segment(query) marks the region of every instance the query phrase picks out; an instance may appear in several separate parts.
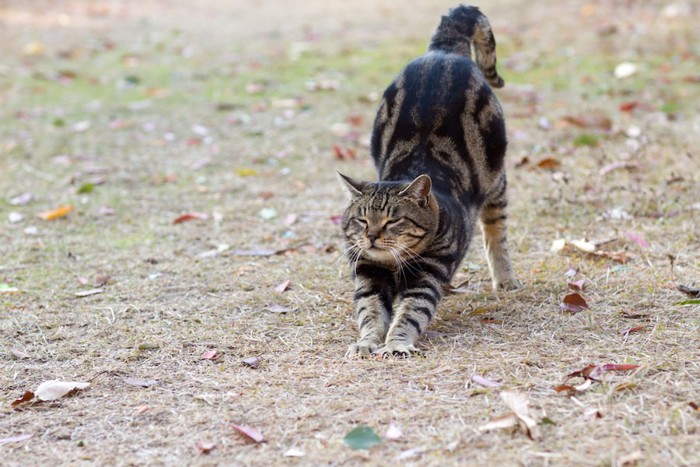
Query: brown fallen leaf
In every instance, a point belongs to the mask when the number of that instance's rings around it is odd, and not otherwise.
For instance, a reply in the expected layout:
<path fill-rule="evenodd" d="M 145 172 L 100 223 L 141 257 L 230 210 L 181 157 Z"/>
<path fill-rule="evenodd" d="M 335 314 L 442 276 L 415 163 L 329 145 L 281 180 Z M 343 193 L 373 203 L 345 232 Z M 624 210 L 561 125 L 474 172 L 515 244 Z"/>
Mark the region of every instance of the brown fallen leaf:
<path fill-rule="evenodd" d="M 569 396 L 577 395 L 578 391 L 575 387 L 570 385 L 563 384 L 555 387 L 554 390 L 558 393 L 566 392 L 564 393 Z"/>
<path fill-rule="evenodd" d="M 178 224 L 189 221 L 198 220 L 207 220 L 209 216 L 205 213 L 197 212 L 190 212 L 177 217 L 173 222 L 173 224 Z"/>
<path fill-rule="evenodd" d="M 575 377 L 581 377 L 585 379 L 590 379 L 598 382 L 600 377 L 602 373 L 602 369 L 597 365 L 593 364 L 589 364 L 581 370 L 575 371 L 567 375 L 567 379 Z"/>
<path fill-rule="evenodd" d="M 689 406 L 695 410 L 696 412 L 700 412 L 700 401 L 696 402 L 693 401 L 689 402 Z"/>
<path fill-rule="evenodd" d="M 602 371 L 628 371 L 635 370 L 641 366 L 637 364 L 604 364 L 602 367 Z"/>
<path fill-rule="evenodd" d="M 638 325 L 623 330 L 621 333 L 624 336 L 628 336 L 629 334 L 636 333 L 642 331 L 646 329 L 646 325 Z"/>
<path fill-rule="evenodd" d="M 585 309 L 588 309 L 589 307 L 587 303 L 580 294 L 576 293 L 572 293 L 565 296 L 560 306 L 563 310 L 568 311 L 572 313 L 577 313 Z"/>
<path fill-rule="evenodd" d="M 70 205 L 65 205 L 49 211 L 45 211 L 38 214 L 38 218 L 39 217 L 44 220 L 50 221 L 62 218 L 66 216 L 75 209 Z"/>
<path fill-rule="evenodd" d="M 290 289 L 291 282 L 290 280 L 286 280 L 275 286 L 274 290 L 278 293 L 283 293 L 288 290 Z"/>
<path fill-rule="evenodd" d="M 34 393 L 30 391 L 25 391 L 25 393 L 19 398 L 15 400 L 11 403 L 11 407 L 15 407 L 18 405 L 31 400 L 35 397 Z"/>
<path fill-rule="evenodd" d="M 242 435 L 248 440 L 253 442 L 257 444 L 264 442 L 264 438 L 262 434 L 258 431 L 248 426 L 242 425 L 231 425 L 233 429 Z"/>
<path fill-rule="evenodd" d="M 627 253 L 622 251 L 618 252 L 600 250 L 595 252 L 595 255 L 613 260 L 614 261 L 622 264 L 626 264 L 632 257 Z"/>
<path fill-rule="evenodd" d="M 557 169 L 561 166 L 561 162 L 553 158 L 545 158 L 538 162 L 536 165 L 537 168 L 545 170 L 553 170 Z"/>
<path fill-rule="evenodd" d="M 690 297 L 693 298 L 700 298 L 700 288 L 687 286 L 683 285 L 678 285 L 677 288 L 680 292 L 684 293 Z"/>
<path fill-rule="evenodd" d="M 98 288 L 104 286 L 108 283 L 111 278 L 111 276 L 107 274 L 103 274 L 101 275 L 97 275 L 94 279 L 93 285 Z"/>
<path fill-rule="evenodd" d="M 196 441 L 195 443 L 195 447 L 200 454 L 209 454 L 212 450 L 216 448 L 216 444 L 212 442 L 200 441 Z"/>
<path fill-rule="evenodd" d="M 599 115 L 579 115 L 577 116 L 566 116 L 562 118 L 562 122 L 567 125 L 573 125 L 581 128 L 596 129 L 607 131 L 612 130 L 612 120 L 607 117 Z"/>
<path fill-rule="evenodd" d="M 222 357 L 221 356 L 221 355 L 217 349 L 212 349 L 214 350 L 209 350 L 204 352 L 201 357 L 202 360 L 216 360 Z"/>
<path fill-rule="evenodd" d="M 585 279 L 581 279 L 577 281 L 567 280 L 567 284 L 571 289 L 575 290 L 582 291 L 584 287 Z"/>
<path fill-rule="evenodd" d="M 260 361 L 258 357 L 246 357 L 248 358 L 244 358 L 241 362 L 244 366 L 247 366 L 253 369 L 258 369 L 260 364 Z"/>

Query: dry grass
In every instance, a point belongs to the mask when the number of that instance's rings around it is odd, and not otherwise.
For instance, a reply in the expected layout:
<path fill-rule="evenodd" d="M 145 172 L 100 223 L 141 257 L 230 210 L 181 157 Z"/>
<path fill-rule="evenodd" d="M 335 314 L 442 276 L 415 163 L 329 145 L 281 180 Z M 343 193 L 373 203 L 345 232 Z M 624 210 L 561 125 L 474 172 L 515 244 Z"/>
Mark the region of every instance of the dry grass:
<path fill-rule="evenodd" d="M 629 458 L 643 465 L 698 465 L 699 417 L 688 403 L 699 400 L 699 306 L 681 306 L 676 284 L 700 283 L 700 203 L 698 40 L 693 7 L 673 18 L 659 1 L 637 6 L 623 2 L 555 2 L 550 6 L 507 0 L 482 5 L 496 30 L 508 87 L 499 94 L 509 118 L 512 238 L 516 270 L 528 288 L 511 294 L 491 294 L 478 237 L 464 265 L 470 293 L 447 297 L 429 335 L 420 342 L 426 356 L 407 360 L 347 361 L 341 356 L 355 337 L 349 280 L 338 226 L 330 220 L 344 208 L 345 199 L 335 180 L 335 170 L 370 179 L 373 173 L 364 146 L 376 105 L 361 98 L 382 89 L 403 62 L 420 52 L 448 3 L 303 2 L 291 12 L 273 2 L 203 2 L 129 2 L 48 2 L 41 11 L 17 1 L 1 6 L 3 57 L 0 74 L 0 281 L 23 292 L 0 295 L 1 382 L 0 438 L 31 432 L 29 441 L 0 445 L 5 464 L 219 464 L 250 465 L 391 464 L 403 451 L 422 447 L 423 454 L 408 460 L 419 465 L 616 465 Z M 478 427 L 508 410 L 497 395 L 502 389 L 527 393 L 542 435 L 534 441 L 517 431 L 481 432 Z M 591 363 L 635 363 L 639 371 L 606 374 L 604 381 L 571 398 L 553 391 L 570 373 Z M 57 402 L 10 407 L 11 401 L 48 379 L 92 381 L 90 389 Z M 405 437 L 363 452 L 344 447 L 342 437 L 355 426 L 368 425 L 382 435 L 391 421 L 401 426 Z M 632 258 L 626 264 L 573 252 L 551 253 L 552 240 L 586 237 Z M 591 310 L 569 315 L 558 306 L 567 291 L 565 271 L 576 268 Z M 562 124 L 564 116 L 599 115 L 612 119 L 609 132 Z M 329 128 L 352 115 L 361 116 L 357 137 L 342 138 Z M 93 287 L 79 282 L 106 274 L 111 277 L 101 294 L 77 299 L 75 292 Z M 62 204 L 77 207 L 66 219 L 46 223 L 34 215 Z M 260 429 L 268 442 L 252 445 L 232 430 L 232 423 Z M 339 91 L 308 92 L 306 80 L 339 80 Z M 639 73 L 622 81 L 611 72 L 623 60 L 638 64 Z M 209 213 L 209 220 L 172 224 L 177 215 L 194 211 Z M 357 149 L 357 161 L 335 160 L 332 145 Z M 501 388 L 484 389 L 470 381 L 474 373 L 503 383 Z M 7 201 L 25 191 L 35 196 L 27 206 L 13 206 Z M 285 250 L 274 256 L 242 256 L 239 250 Z M 124 384 L 125 377 L 157 381 L 147 389 Z M 198 454 L 195 442 L 217 443 L 210 455 Z M 644 237 L 651 245 L 644 249 L 627 236 L 628 231 Z M 224 353 L 217 362 L 200 359 L 211 348 Z M 551 171 L 536 167 L 546 157 L 561 163 Z M 262 94 L 246 94 L 247 83 L 265 84 Z M 282 457 L 292 446 L 306 453 L 301 459 Z M 242 358 L 259 357 L 258 370 L 241 365 Z M 77 194 L 78 188 L 101 177 L 91 193 Z M 258 212 L 274 207 L 279 217 L 265 221 Z M 292 289 L 280 294 L 273 288 L 289 278 Z M 620 331 L 643 323 L 644 331 L 623 336 Z M 638 102 L 632 113 L 618 110 L 622 102 Z M 270 312 L 273 303 L 294 309 L 284 314 Z M 301 98 L 302 105 L 280 109 L 289 98 Z M 25 215 L 19 224 L 7 221 L 10 211 Z M 629 166 L 599 174 L 616 161 Z M 296 60 L 288 54 L 302 48 L 310 49 Z"/>

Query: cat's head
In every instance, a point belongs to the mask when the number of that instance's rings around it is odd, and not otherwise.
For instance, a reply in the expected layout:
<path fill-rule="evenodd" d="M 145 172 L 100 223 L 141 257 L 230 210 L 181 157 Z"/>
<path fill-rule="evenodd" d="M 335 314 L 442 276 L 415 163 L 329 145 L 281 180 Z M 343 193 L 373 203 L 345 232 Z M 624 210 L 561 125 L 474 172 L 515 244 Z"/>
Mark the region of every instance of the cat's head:
<path fill-rule="evenodd" d="M 420 255 L 432 239 L 437 228 L 439 210 L 434 196 L 431 192 L 432 181 L 428 175 L 421 175 L 411 182 L 362 182 L 340 174 L 340 178 L 351 197 L 351 201 L 343 216 L 342 227 L 347 240 L 349 249 L 348 254 L 352 260 L 362 257 L 380 263 L 398 267 L 407 260 Z"/>

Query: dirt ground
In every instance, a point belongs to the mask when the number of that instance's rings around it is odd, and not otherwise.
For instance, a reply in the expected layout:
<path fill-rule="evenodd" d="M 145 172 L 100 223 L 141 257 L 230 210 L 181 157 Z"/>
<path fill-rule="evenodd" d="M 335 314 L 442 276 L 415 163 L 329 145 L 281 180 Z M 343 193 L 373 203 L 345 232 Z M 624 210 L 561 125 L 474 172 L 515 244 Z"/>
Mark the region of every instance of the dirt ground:
<path fill-rule="evenodd" d="M 547 1 L 497 0 L 479 4 L 493 24 L 506 88 L 497 92 L 508 118 L 511 199 L 510 234 L 515 270 L 527 287 L 514 293 L 492 294 L 478 235 L 455 282 L 457 290 L 440 305 L 439 316 L 419 345 L 425 355 L 409 359 L 348 360 L 342 356 L 357 334 L 352 314 L 352 286 L 337 218 L 347 202 L 334 172 L 373 179 L 367 144 L 378 96 L 404 63 L 423 52 L 436 24 L 453 3 L 438 1 L 239 0 L 235 1 L 5 1 L 0 4 L 0 448 L 3 465 L 67 464 L 72 465 L 700 465 L 700 306 L 676 287 L 700 287 L 700 38 L 695 1 Z M 90 387 L 55 401 L 11 403 L 48 380 L 90 382 Z M 496 418 L 510 413 L 502 394 L 525 396 L 534 428 L 483 429 Z M 342 439 L 358 426 L 369 426 L 382 440 L 369 450 L 352 450 Z M 560 306 L 570 293 L 579 293 L 589 308 L 568 311 Z M 265 439 L 258 443 L 237 432 L 233 425 L 256 429 Z"/>

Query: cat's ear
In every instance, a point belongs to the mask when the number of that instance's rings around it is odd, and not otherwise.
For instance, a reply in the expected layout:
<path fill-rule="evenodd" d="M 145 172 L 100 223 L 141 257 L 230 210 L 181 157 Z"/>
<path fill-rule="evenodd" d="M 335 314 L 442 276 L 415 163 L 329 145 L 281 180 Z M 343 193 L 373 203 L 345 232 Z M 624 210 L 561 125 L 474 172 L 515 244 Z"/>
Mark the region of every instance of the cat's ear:
<path fill-rule="evenodd" d="M 347 191 L 351 196 L 353 198 L 360 196 L 362 192 L 366 185 L 365 182 L 355 180 L 349 177 L 338 172 L 339 178 L 345 187 Z"/>
<path fill-rule="evenodd" d="M 405 188 L 398 194 L 401 196 L 408 196 L 416 200 L 422 206 L 426 206 L 428 202 L 428 197 L 431 191 L 432 182 L 429 176 L 425 174 L 421 174 L 415 179 Z"/>

